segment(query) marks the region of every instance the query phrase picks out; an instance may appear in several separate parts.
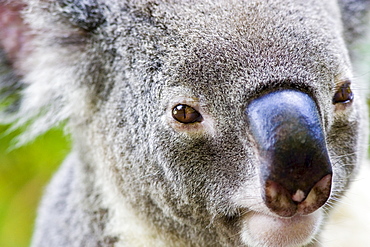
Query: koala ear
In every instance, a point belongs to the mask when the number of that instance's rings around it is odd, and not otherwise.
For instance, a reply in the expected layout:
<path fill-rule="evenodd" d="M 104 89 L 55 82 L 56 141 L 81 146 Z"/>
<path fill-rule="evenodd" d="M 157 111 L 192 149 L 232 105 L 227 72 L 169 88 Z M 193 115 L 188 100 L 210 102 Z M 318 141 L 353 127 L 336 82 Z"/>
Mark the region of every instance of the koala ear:
<path fill-rule="evenodd" d="M 370 0 L 338 0 L 339 5 L 341 9 L 342 17 L 344 28 L 344 37 L 347 43 L 350 44 L 356 43 L 357 40 L 364 36 L 364 34 L 368 32 L 368 25 L 366 25 L 367 20 L 369 17 L 368 15 L 370 7 Z"/>
<path fill-rule="evenodd" d="M 104 60 L 90 45 L 88 50 L 87 45 L 99 28 L 105 21 L 103 14 L 104 7 L 94 0 L 0 0 L 0 123 L 12 123 L 12 129 L 22 128 L 23 132 L 18 138 L 17 145 L 22 145 L 61 123 L 67 123 L 71 116 L 78 116 L 79 121 L 90 117 L 91 109 L 96 101 L 95 94 L 90 92 L 101 86 L 94 79 L 101 76 L 99 68 L 103 67 Z M 69 97 L 72 95 L 80 95 L 77 97 Z M 85 103 L 81 104 L 82 97 Z M 93 72 L 96 76 L 90 76 Z M 65 93 L 66 89 L 71 93 Z"/>
<path fill-rule="evenodd" d="M 43 72 L 39 70 L 33 72 L 40 62 L 36 61 L 38 57 L 34 56 L 35 61 L 31 61 L 30 57 L 37 50 L 36 43 L 36 38 L 44 34 L 30 26 L 24 17 L 30 9 L 40 4 L 40 8 L 48 2 L 41 0 L 34 1 L 28 0 L 0 0 L 0 123 L 7 124 L 12 124 L 10 132 L 16 129 L 25 127 L 25 131 L 19 136 L 15 140 L 18 146 L 24 144 L 53 127 L 63 117 L 55 117 L 57 110 L 46 113 L 41 117 L 43 109 L 50 108 L 56 109 L 58 105 L 62 104 L 55 99 L 61 98 L 49 91 L 48 85 L 44 82 L 38 82 L 46 76 L 40 76 Z M 33 73 L 37 74 L 32 76 L 29 75 Z M 34 133 L 27 130 L 31 129 Z"/>
<path fill-rule="evenodd" d="M 22 58 L 26 57 L 31 48 L 31 42 L 32 36 L 27 25 L 24 21 L 21 15 L 22 10 L 27 6 L 21 1 L 4 1 L 0 0 L 0 48 L 2 51 L 2 60 L 4 60 L 21 74 L 22 72 L 22 66 L 21 64 Z"/>
<path fill-rule="evenodd" d="M 44 34 L 50 31 L 45 25 L 35 24 L 36 28 L 45 30 L 33 30 L 35 27 L 31 28 L 23 18 L 24 13 L 28 7 L 32 8 L 49 9 L 51 12 L 57 10 L 61 12 L 55 15 L 57 20 L 64 23 L 67 26 L 81 30 L 81 32 L 73 31 L 60 30 L 60 34 L 64 38 L 60 38 L 58 42 L 67 44 L 70 43 L 76 43 L 78 36 L 77 34 L 81 34 L 80 40 L 84 40 L 83 32 L 91 32 L 104 21 L 102 14 L 98 9 L 94 0 L 89 1 L 71 0 L 59 0 L 54 3 L 47 1 L 34 1 L 14 0 L 0 0 L 0 69 L 6 65 L 9 69 L 11 67 L 18 76 L 22 76 L 29 72 L 28 68 L 24 63 L 25 59 L 34 48 L 32 44 L 33 38 L 38 34 Z M 3 78 L 0 83 L 5 84 Z"/>
<path fill-rule="evenodd" d="M 21 13 L 26 6 L 22 1 L 16 0 L 0 0 L 0 101 L 3 107 L 6 106 L 6 112 L 14 112 L 18 105 L 19 97 L 16 96 L 23 87 L 23 83 L 21 83 L 21 79 L 26 72 L 22 62 L 31 49 L 31 44 L 32 36 L 27 25 L 21 17 Z"/>

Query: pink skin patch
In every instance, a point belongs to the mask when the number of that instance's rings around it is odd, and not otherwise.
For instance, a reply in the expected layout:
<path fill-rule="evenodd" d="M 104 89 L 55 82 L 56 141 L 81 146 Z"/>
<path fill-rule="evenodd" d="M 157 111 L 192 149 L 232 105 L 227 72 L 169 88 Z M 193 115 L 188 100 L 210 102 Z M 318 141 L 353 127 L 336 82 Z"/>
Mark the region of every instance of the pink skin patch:
<path fill-rule="evenodd" d="M 295 194 L 292 196 L 292 200 L 295 202 L 299 203 L 301 202 L 305 199 L 305 195 L 303 191 L 301 190 L 297 190 Z"/>
<path fill-rule="evenodd" d="M 0 48 L 4 50 L 9 62 L 19 71 L 22 71 L 20 64 L 21 59 L 27 56 L 31 49 L 30 46 L 32 35 L 30 35 L 28 26 L 24 22 L 21 16 L 21 12 L 25 5 L 18 3 L 12 3 L 14 2 L 8 4 L 0 3 Z"/>

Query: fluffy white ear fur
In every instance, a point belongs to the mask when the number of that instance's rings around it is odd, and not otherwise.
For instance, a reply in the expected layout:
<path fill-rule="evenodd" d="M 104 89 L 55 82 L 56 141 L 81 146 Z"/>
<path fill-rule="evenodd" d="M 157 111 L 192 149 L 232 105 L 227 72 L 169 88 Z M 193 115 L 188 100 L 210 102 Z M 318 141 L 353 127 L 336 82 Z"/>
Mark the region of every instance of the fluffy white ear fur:
<path fill-rule="evenodd" d="M 337 202 L 338 204 L 332 213 L 328 223 L 325 226 L 320 242 L 323 247 L 366 247 L 370 246 L 370 161 L 362 166 L 360 173 L 352 184 L 349 191 L 346 194 L 341 200 Z"/>

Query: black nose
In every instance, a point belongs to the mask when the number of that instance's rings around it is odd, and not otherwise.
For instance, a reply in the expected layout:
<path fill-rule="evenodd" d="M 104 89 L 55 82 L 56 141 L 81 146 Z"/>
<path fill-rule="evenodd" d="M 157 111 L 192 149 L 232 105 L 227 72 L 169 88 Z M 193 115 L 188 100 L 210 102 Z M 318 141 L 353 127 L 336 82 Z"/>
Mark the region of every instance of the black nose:
<path fill-rule="evenodd" d="M 256 143 L 260 161 L 260 176 L 263 189 L 263 196 L 265 203 L 270 210 L 283 217 L 290 217 L 297 213 L 304 214 L 312 213 L 323 205 L 329 197 L 331 189 L 332 169 L 326 146 L 325 138 L 316 104 L 311 97 L 304 93 L 292 90 L 284 90 L 270 93 L 252 101 L 247 109 L 247 113 L 252 135 Z"/>

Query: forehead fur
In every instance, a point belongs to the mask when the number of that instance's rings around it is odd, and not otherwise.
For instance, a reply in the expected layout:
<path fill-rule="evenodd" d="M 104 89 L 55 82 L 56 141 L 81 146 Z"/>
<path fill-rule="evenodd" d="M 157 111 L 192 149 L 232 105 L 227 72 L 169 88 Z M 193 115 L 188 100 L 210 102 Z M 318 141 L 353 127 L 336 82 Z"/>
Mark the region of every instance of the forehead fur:
<path fill-rule="evenodd" d="M 31 69 L 24 77 L 27 87 L 24 92 L 25 96 L 18 115 L 20 125 L 33 119 L 38 119 L 31 128 L 36 135 L 63 120 L 73 118 L 81 123 L 88 120 L 101 99 L 105 99 L 113 87 L 127 84 L 134 91 L 145 91 L 151 88 L 181 86 L 190 87 L 194 94 L 201 92 L 206 96 L 213 95 L 215 91 L 232 93 L 239 96 L 238 101 L 245 101 L 255 92 L 262 89 L 285 87 L 299 87 L 319 93 L 323 86 L 327 89 L 336 77 L 350 77 L 349 61 L 341 34 L 340 14 L 335 1 L 321 2 L 291 1 L 282 3 L 278 1 L 121 1 L 78 0 L 60 0 L 56 1 L 30 1 L 28 8 L 23 11 L 24 18 L 34 36 L 33 43 L 34 49 L 22 67 Z"/>

